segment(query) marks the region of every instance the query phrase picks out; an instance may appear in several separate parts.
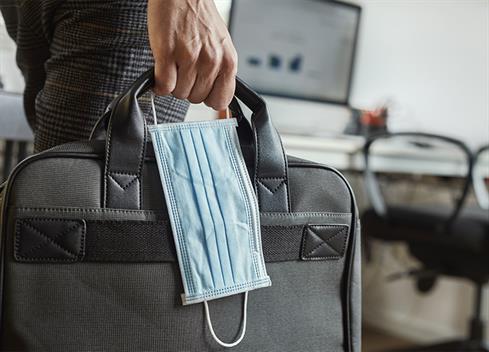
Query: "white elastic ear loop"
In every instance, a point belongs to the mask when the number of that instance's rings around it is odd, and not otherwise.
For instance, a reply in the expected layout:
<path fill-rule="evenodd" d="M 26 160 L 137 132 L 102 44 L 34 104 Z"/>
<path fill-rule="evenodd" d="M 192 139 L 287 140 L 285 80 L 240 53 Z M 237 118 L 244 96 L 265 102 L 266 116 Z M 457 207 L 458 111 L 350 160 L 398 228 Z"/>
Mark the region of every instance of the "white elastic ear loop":
<path fill-rule="evenodd" d="M 153 92 L 151 92 L 150 97 L 153 116 L 154 124 L 156 125 L 158 124 L 157 119 L 155 106 L 154 101 L 154 96 L 155 96 Z"/>
<path fill-rule="evenodd" d="M 220 340 L 216 335 L 214 331 L 210 316 L 209 309 L 207 301 L 204 301 L 205 312 L 207 323 L 209 327 L 210 332 L 212 336 L 217 343 L 223 347 L 227 348 L 231 348 L 236 346 L 242 341 L 244 337 L 246 332 L 247 318 L 247 310 L 248 296 L 248 292 L 245 292 L 245 296 L 243 308 L 242 330 L 240 335 L 238 339 L 234 342 L 230 343 L 226 343 Z"/>

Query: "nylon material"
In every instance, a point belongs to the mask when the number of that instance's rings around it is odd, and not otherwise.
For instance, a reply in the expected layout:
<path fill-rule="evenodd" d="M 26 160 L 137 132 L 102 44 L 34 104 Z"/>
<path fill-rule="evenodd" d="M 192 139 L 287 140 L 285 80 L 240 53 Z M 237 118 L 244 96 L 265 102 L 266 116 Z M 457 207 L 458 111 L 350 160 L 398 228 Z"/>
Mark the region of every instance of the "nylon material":
<path fill-rule="evenodd" d="M 221 351 L 204 327 L 204 309 L 201 305 L 181 307 L 178 298 L 182 288 L 177 265 L 171 263 L 119 264 L 96 263 L 27 265 L 9 260 L 7 265 L 4 325 L 2 332 L 0 350 L 11 351 L 38 351 L 40 346 L 45 346 L 48 351 L 106 351 L 110 352 L 157 351 Z M 344 260 L 335 262 L 303 262 L 269 263 L 267 269 L 274 280 L 272 287 L 250 293 L 248 312 L 248 327 L 246 336 L 240 345 L 231 350 L 241 352 L 259 351 L 276 352 L 306 352 L 343 351 L 343 325 L 341 286 Z M 226 341 L 234 340 L 239 332 L 243 299 L 242 295 L 237 295 L 209 302 L 216 334 Z"/>
<path fill-rule="evenodd" d="M 180 255 L 183 281 L 193 281 L 193 289 L 187 284 L 185 301 L 191 303 L 202 298 L 210 299 L 270 285 L 270 281 L 266 272 L 261 248 L 257 206 L 249 178 L 240 151 L 237 138 L 231 139 L 232 132 L 236 134 L 233 122 L 212 121 L 208 125 L 202 122 L 186 124 L 167 126 L 150 126 L 150 130 L 156 141 L 156 151 L 159 167 L 165 188 L 171 185 L 168 193 L 173 193 L 174 201 L 168 204 L 173 218 L 172 223 L 177 230 L 175 234 L 180 248 L 186 247 L 186 251 Z"/>
<path fill-rule="evenodd" d="M 20 207 L 43 207 L 56 206 L 95 207 L 100 207 L 101 171 L 103 169 L 102 162 L 98 160 L 67 158 L 57 158 L 47 157 L 47 158 L 36 160 L 26 165 L 14 179 L 11 191 L 11 198 L 14 202 L 10 204 Z"/>

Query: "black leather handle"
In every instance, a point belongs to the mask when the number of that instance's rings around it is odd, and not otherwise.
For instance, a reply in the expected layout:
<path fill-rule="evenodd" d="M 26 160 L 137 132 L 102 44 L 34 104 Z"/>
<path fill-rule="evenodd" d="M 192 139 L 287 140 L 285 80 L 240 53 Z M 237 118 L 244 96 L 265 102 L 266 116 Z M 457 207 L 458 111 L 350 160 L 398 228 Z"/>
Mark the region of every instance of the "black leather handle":
<path fill-rule="evenodd" d="M 143 74 L 108 107 L 110 118 L 107 128 L 106 147 L 106 158 L 104 178 L 104 208 L 142 209 L 142 171 L 147 138 L 146 122 L 138 102 L 137 98 L 153 86 L 154 82 L 154 69 L 150 69 Z M 276 212 L 284 212 L 289 211 L 289 203 L 287 169 L 287 163 L 280 137 L 272 124 L 264 100 L 239 79 L 237 78 L 235 96 L 252 111 L 251 128 L 244 117 L 238 102 L 234 99 L 230 107 L 234 112 L 238 113 L 238 133 L 245 157 L 254 151 L 253 179 L 261 211 Z"/>

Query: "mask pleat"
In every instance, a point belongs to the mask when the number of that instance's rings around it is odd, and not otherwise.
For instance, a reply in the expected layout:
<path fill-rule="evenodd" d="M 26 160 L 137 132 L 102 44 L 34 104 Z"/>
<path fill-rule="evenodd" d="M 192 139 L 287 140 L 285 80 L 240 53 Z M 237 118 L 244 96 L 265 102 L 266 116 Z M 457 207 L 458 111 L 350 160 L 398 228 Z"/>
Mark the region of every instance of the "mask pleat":
<path fill-rule="evenodd" d="M 213 211 L 213 217 L 216 230 L 216 238 L 221 264 L 221 271 L 223 275 L 226 286 L 233 285 L 235 282 L 227 237 L 229 236 L 230 229 L 227 228 L 225 219 L 226 217 L 224 205 L 219 199 L 219 195 L 223 192 L 229 192 L 228 187 L 229 179 L 225 174 L 221 174 L 220 170 L 227 170 L 225 151 L 225 144 L 219 139 L 212 136 L 208 136 L 207 140 L 212 141 L 220 141 L 219 145 L 221 150 L 219 159 L 217 164 L 214 160 L 217 158 L 213 158 L 209 155 L 205 136 L 214 132 L 209 129 L 206 130 L 194 130 L 193 132 L 196 142 L 196 147 L 203 152 L 205 156 L 201 161 L 202 168 L 204 177 L 212 183 L 208 190 L 210 206 Z M 213 133 L 222 133 L 220 130 Z"/>
<path fill-rule="evenodd" d="M 193 189 L 188 174 L 188 165 L 185 154 L 179 153 L 175 153 L 171 150 L 183 150 L 183 144 L 180 136 L 177 131 L 155 131 L 153 134 L 157 144 L 157 153 L 159 161 L 168 171 L 168 175 L 165 177 L 165 173 L 160 173 L 165 179 L 167 186 L 175 193 L 193 194 Z M 201 255 L 189 255 L 188 251 L 191 238 L 182 234 L 178 236 L 178 246 L 182 248 L 181 253 L 183 262 L 188 264 L 185 269 L 186 273 L 181 275 L 185 278 L 184 284 L 189 292 L 199 292 L 200 288 L 205 287 L 202 283 L 202 277 L 195 270 L 195 264 L 191 266 L 191 262 L 195 263 L 200 257 L 200 262 L 198 268 L 204 268 L 207 264 L 207 259 Z M 191 231 L 198 232 L 202 231 L 200 223 L 196 222 L 189 223 L 181 220 L 185 218 L 181 215 L 191 218 L 198 218 L 197 208 L 189 202 L 182 202 L 178 196 L 174 197 L 175 204 L 169 207 L 169 211 L 175 212 L 179 215 L 174 217 L 177 222 L 175 225 L 180 227 L 185 234 Z"/>
<path fill-rule="evenodd" d="M 200 163 L 202 157 L 202 153 L 195 145 L 191 130 L 181 130 L 180 132 L 189 169 L 192 180 L 191 184 L 193 187 L 196 200 L 195 205 L 199 214 L 200 221 L 203 226 L 203 230 L 198 237 L 203 243 L 197 248 L 204 248 L 206 252 L 205 254 L 209 263 L 210 273 L 212 280 L 212 286 L 205 289 L 224 288 L 224 280 L 221 271 L 221 265 L 215 235 L 216 232 L 208 199 L 206 181 L 202 173 L 202 169 Z"/>
<path fill-rule="evenodd" d="M 217 194 L 220 203 L 224 213 L 223 218 L 227 232 L 227 244 L 229 251 L 230 261 L 233 268 L 234 280 L 235 284 L 247 282 L 253 278 L 249 269 L 252 265 L 250 262 L 249 243 L 249 236 L 251 229 L 246 220 L 247 215 L 249 211 L 246 206 L 246 201 L 240 187 L 240 181 L 237 176 L 236 163 L 234 152 L 230 147 L 226 129 L 223 128 L 218 130 L 212 129 L 203 130 L 203 133 L 209 134 L 208 139 L 215 142 L 205 144 L 207 154 L 215 156 L 210 158 L 211 164 L 211 169 L 215 177 L 215 184 L 218 189 Z M 221 156 L 218 158 L 214 157 L 217 155 Z M 215 143 L 219 140 L 219 144 Z"/>

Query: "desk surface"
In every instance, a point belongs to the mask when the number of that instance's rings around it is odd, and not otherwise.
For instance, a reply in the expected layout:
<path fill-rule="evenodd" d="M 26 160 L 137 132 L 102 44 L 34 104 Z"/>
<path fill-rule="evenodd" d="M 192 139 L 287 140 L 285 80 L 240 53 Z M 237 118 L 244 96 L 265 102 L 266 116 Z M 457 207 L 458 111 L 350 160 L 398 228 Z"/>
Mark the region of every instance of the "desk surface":
<path fill-rule="evenodd" d="M 381 172 L 393 172 L 422 174 L 444 176 L 464 176 L 467 172 L 467 164 L 460 154 L 454 153 L 454 149 L 441 147 L 421 148 L 408 143 L 391 141 L 381 144 L 372 153 L 372 168 Z M 365 141 L 363 137 L 350 136 L 328 137 L 314 137 L 283 134 L 282 139 L 287 153 L 291 155 L 321 163 L 341 170 L 360 171 L 364 169 L 362 150 Z M 489 157 L 482 161 L 484 173 L 489 177 Z"/>

